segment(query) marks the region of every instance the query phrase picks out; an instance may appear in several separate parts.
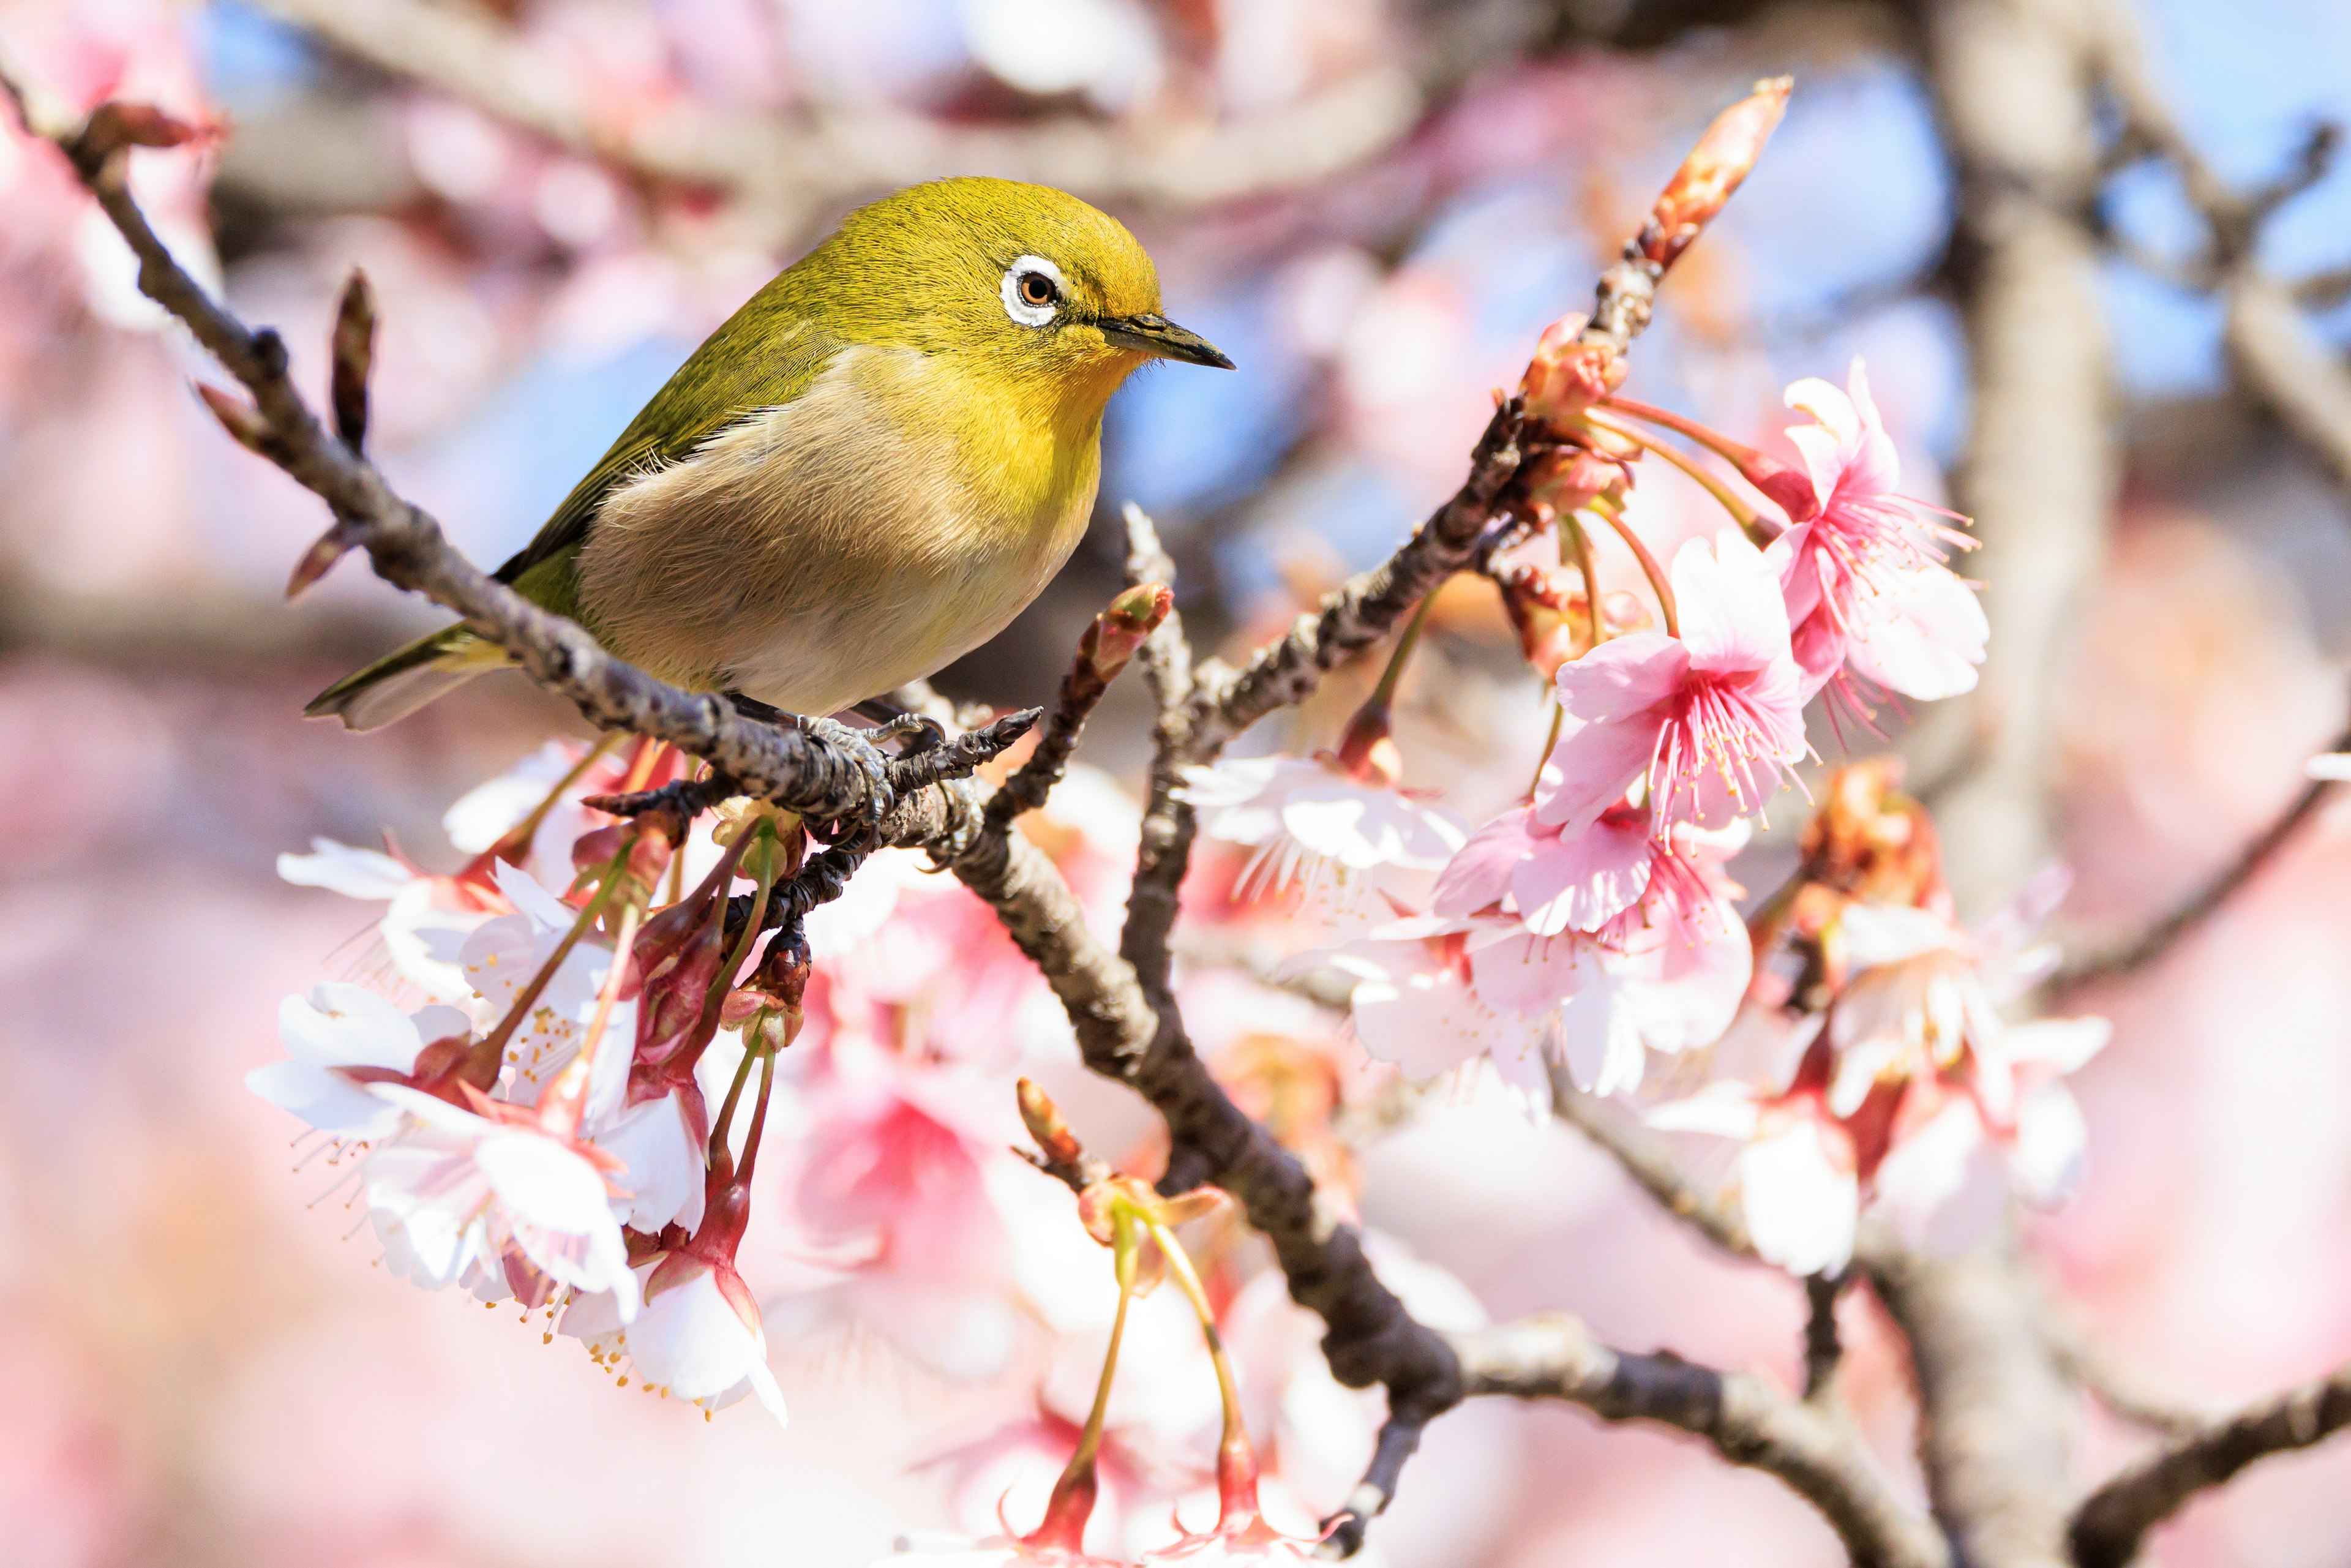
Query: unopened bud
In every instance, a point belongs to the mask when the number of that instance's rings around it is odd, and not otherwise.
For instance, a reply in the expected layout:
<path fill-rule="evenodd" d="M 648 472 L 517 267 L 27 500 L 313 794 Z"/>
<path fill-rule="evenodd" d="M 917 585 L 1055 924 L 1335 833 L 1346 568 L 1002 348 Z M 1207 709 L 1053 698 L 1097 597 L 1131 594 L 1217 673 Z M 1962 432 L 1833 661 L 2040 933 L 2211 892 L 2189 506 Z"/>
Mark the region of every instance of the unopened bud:
<path fill-rule="evenodd" d="M 621 855 L 632 829 L 628 823 L 613 823 L 583 834 L 572 843 L 570 854 L 575 873 L 583 874 L 600 870 Z M 527 853 L 528 846 L 525 844 L 514 847 Z"/>
<path fill-rule="evenodd" d="M 1530 417 L 1555 423 L 1562 423 L 1619 388 L 1629 370 L 1619 350 L 1612 342 L 1583 342 L 1579 340 L 1589 319 L 1583 315 L 1561 318 L 1544 329 L 1521 380 L 1520 391 Z"/>
<path fill-rule="evenodd" d="M 216 123 L 183 120 L 150 104 L 108 101 L 92 111 L 71 149 L 78 158 L 92 164 L 101 163 L 116 153 L 133 147 L 166 148 L 218 138 L 222 128 Z"/>
<path fill-rule="evenodd" d="M 359 528 L 348 522 L 340 519 L 320 536 L 298 561 L 289 577 L 285 596 L 290 600 L 319 580 L 360 541 Z"/>
<path fill-rule="evenodd" d="M 1338 766 L 1358 780 L 1384 788 L 1393 788 L 1403 774 L 1401 750 L 1393 737 L 1391 716 L 1384 702 L 1371 702 L 1356 712 L 1343 737 L 1334 758 Z"/>
<path fill-rule="evenodd" d="M 355 453 L 362 449 L 369 421 L 369 382 L 372 366 L 376 319 L 371 288 L 364 272 L 355 267 L 345 286 L 330 340 L 330 403 L 339 437 Z"/>
<path fill-rule="evenodd" d="M 1793 78 L 1782 77 L 1758 82 L 1752 93 L 1717 117 L 1662 192 L 1636 243 L 1643 258 L 1667 269 L 1720 210 L 1755 165 L 1770 136 L 1784 114 Z"/>
<path fill-rule="evenodd" d="M 1165 584 L 1146 583 L 1123 591 L 1091 622 L 1081 639 L 1078 656 L 1091 666 L 1097 678 L 1106 683 L 1117 675 L 1173 609 L 1172 591 Z"/>
<path fill-rule="evenodd" d="M 1579 510 L 1604 495 L 1626 489 L 1629 481 L 1621 464 L 1584 447 L 1558 449 L 1545 457 L 1529 482 L 1530 499 L 1565 514 Z"/>
<path fill-rule="evenodd" d="M 1071 1130 L 1058 1106 L 1044 1091 L 1025 1076 L 1017 1082 L 1016 1091 L 1019 1110 L 1025 1126 L 1050 1165 L 1068 1166 L 1077 1165 L 1083 1157 L 1084 1150 Z"/>
<path fill-rule="evenodd" d="M 248 450 L 259 454 L 265 453 L 270 435 L 269 424 L 256 407 L 237 394 L 198 382 L 196 390 L 206 406 L 231 436 Z"/>

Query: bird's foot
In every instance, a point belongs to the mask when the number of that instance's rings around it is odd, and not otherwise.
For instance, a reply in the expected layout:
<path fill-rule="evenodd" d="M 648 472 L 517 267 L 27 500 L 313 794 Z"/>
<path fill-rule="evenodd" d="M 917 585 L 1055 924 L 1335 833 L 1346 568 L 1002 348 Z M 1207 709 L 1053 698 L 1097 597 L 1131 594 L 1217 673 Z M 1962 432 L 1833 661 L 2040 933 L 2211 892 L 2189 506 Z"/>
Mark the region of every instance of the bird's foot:
<path fill-rule="evenodd" d="M 894 792 L 890 783 L 888 757 L 870 738 L 877 732 L 861 730 L 828 717 L 797 716 L 797 723 L 804 733 L 840 747 L 867 776 L 873 802 L 872 815 L 877 821 L 894 802 Z"/>

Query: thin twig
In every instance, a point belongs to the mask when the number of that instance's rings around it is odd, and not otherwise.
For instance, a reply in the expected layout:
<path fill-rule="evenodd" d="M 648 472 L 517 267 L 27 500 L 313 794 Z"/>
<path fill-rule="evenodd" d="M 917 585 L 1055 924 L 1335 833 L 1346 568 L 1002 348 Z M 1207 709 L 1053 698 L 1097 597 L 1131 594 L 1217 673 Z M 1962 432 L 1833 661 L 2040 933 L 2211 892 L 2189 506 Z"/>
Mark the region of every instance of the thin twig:
<path fill-rule="evenodd" d="M 1832 1403 L 1844 1350 L 1835 1312 L 1846 1278 L 1844 1274 L 1813 1274 L 1803 1281 L 1807 1303 L 1807 1316 L 1803 1340 L 1804 1399 L 1812 1404 Z"/>
<path fill-rule="evenodd" d="M 1665 1352 L 1643 1354 L 1619 1351 L 1599 1343 L 1578 1319 L 1548 1312 L 1452 1339 L 1470 1394 L 1563 1399 L 1584 1406 L 1607 1421 L 1652 1420 L 1705 1438 L 1727 1461 L 1771 1473 L 1820 1510 L 1841 1539 L 1854 1563 L 1886 1568 L 1949 1568 L 1952 1554 L 1939 1533 L 1895 1493 L 1847 1423 L 1823 1408 L 1791 1398 L 1752 1373 L 1719 1371 Z"/>
<path fill-rule="evenodd" d="M 1144 584 L 1127 590 L 1089 623 L 1061 685 L 1054 711 L 1030 758 L 1019 768 L 989 803 L 989 821 L 999 831 L 1019 814 L 1040 807 L 1064 773 L 1087 718 L 1146 637 L 1172 612 L 1172 591 L 1163 584 Z"/>
<path fill-rule="evenodd" d="M 1101 122 L 1070 117 L 1021 127 L 955 126 L 904 113 L 820 106 L 789 120 L 676 102 L 650 112 L 613 115 L 517 34 L 481 10 L 402 0 L 263 0 L 266 8 L 361 61 L 434 88 L 555 144 L 653 181 L 727 192 L 766 214 L 785 236 L 850 198 L 947 174 L 981 172 L 1058 186 L 1097 199 L 1184 204 L 1217 202 L 1306 185 L 1374 157 L 1398 143 L 1420 121 L 1424 91 L 1401 69 L 1374 67 L 1289 106 L 1241 122 L 1203 125 L 1187 136 L 1130 134 Z"/>
<path fill-rule="evenodd" d="M 1681 1168 L 1671 1149 L 1656 1134 L 1576 1087 L 1560 1064 L 1553 1062 L 1551 1071 L 1554 1114 L 1614 1159 L 1624 1171 L 1669 1213 L 1689 1224 L 1714 1245 L 1739 1258 L 1754 1258 L 1753 1244 L 1737 1205 L 1724 1195 L 1701 1190 Z"/>
<path fill-rule="evenodd" d="M 2051 982 L 2061 993 L 2095 981 L 2124 977 L 2153 963 L 2216 914 L 2283 851 L 2331 796 L 2335 780 L 2314 779 L 2299 791 L 2292 801 L 2223 868 L 2168 915 L 2137 937 L 2116 948 L 2088 956 L 2060 969 Z M 2330 749 L 2351 749 L 2351 730 L 2335 740 Z"/>
<path fill-rule="evenodd" d="M 2199 1494 L 2222 1485 L 2259 1459 L 2314 1445 L 2351 1424 L 2351 1366 L 2346 1366 L 2175 1440 L 2103 1484 L 2082 1503 L 2073 1518 L 2070 1538 L 2077 1568 L 2122 1568 L 2136 1557 L 2147 1533 Z"/>

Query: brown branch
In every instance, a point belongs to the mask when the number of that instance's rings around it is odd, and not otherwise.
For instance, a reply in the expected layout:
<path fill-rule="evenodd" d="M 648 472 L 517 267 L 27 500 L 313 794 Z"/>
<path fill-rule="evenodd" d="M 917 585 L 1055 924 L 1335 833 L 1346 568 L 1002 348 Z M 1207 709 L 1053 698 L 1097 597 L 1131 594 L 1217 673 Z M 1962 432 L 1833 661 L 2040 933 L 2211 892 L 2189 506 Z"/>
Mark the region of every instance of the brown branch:
<path fill-rule="evenodd" d="M 223 398 L 250 421 L 250 444 L 327 504 L 386 580 L 435 601 L 502 647 L 540 684 L 567 697 L 599 728 L 625 730 L 673 743 L 763 798 L 816 820 L 878 816 L 891 808 L 902 782 L 915 789 L 974 763 L 987 743 L 977 741 L 952 758 L 884 758 L 870 747 L 826 730 L 785 728 L 747 719 L 714 694 L 690 692 L 656 680 L 607 653 L 577 623 L 541 609 L 484 573 L 451 547 L 434 518 L 393 492 L 375 467 L 327 432 L 291 383 L 285 344 L 272 329 L 249 329 L 213 298 L 172 258 L 131 195 L 124 177 L 126 148 L 92 133 L 105 124 L 103 108 L 81 127 L 49 126 L 48 132 L 139 260 L 139 287 L 189 328 L 198 340 L 252 395 L 251 406 Z"/>
<path fill-rule="evenodd" d="M 2094 10 L 2094 64 L 2124 118 L 2126 139 L 2172 163 L 2210 235 L 2199 270 L 2218 287 L 2225 306 L 2224 345 L 2239 386 L 2322 462 L 2340 487 L 2351 491 L 2351 374 L 2303 316 L 2294 289 L 2268 276 L 2258 265 L 2256 244 L 2261 225 L 2275 210 L 2325 177 L 2340 141 L 2336 128 L 2322 125 L 2307 139 L 2285 173 L 2254 191 L 2239 191 L 2220 176 L 2189 138 L 2157 86 L 2136 16 L 2126 0 L 2102 0 Z"/>
<path fill-rule="evenodd" d="M 2073 1400 L 2040 1324 L 2040 1294 L 2010 1239 L 1951 1256 L 1930 1258 L 1899 1249 L 1876 1237 L 1864 1242 L 1859 1258 L 1879 1298 L 1909 1339 L 1920 1400 L 1920 1453 L 1936 1516 L 1950 1538 L 1957 1561 L 1972 1568 L 2057 1568 L 2065 1562 L 2066 1493 Z"/>
<path fill-rule="evenodd" d="M 1761 1377 L 1744 1372 L 1724 1373 L 1665 1352 L 1644 1354 L 1616 1351 L 1596 1341 L 1582 1322 L 1566 1314 L 1542 1314 L 1454 1338 L 1469 1394 L 1568 1400 L 1611 1422 L 1648 1419 L 1706 1439 L 1727 1461 L 1771 1473 L 1819 1510 L 1836 1531 L 1854 1563 L 1863 1568 L 1949 1568 L 1953 1557 L 1940 1534 L 1895 1494 L 1848 1424 L 1827 1410 L 1790 1398 Z"/>
<path fill-rule="evenodd" d="M 2115 949 L 2089 956 L 2059 970 L 2051 982 L 2060 992 L 2096 981 L 2126 977 L 2154 962 L 2212 916 L 2284 849 L 2330 797 L 2335 781 L 2317 779 L 2307 784 L 2278 816 L 2243 847 L 2230 863 L 2201 885 L 2189 898 L 2137 938 Z M 2351 747 L 2351 731 L 2347 731 L 2329 747 L 2336 751 Z"/>
<path fill-rule="evenodd" d="M 1842 1275 L 1816 1274 L 1803 1280 L 1807 1303 L 1807 1316 L 1803 1338 L 1804 1398 L 1808 1403 L 1823 1404 L 1833 1402 L 1844 1350 L 1835 1312 L 1847 1277 Z"/>
<path fill-rule="evenodd" d="M 1213 658 L 1196 672 L 1189 745 L 1193 757 L 1204 760 L 1266 714 L 1304 701 L 1329 670 L 1386 637 L 1423 597 L 1468 561 L 1520 462 L 1520 402 L 1513 397 L 1499 405 L 1472 454 L 1470 476 L 1458 491 L 1432 515 L 1397 554 L 1332 591 L 1314 614 L 1301 616 L 1288 634 L 1264 648 L 1239 672 Z"/>
<path fill-rule="evenodd" d="M 989 802 L 989 821 L 999 830 L 1019 814 L 1040 807 L 1064 773 L 1087 718 L 1139 647 L 1172 611 L 1172 592 L 1161 583 L 1145 583 L 1128 589 L 1089 623 L 1059 689 L 1057 706 L 1033 753 Z"/>
<path fill-rule="evenodd" d="M 2070 1537 L 2074 1559 L 2080 1568 L 2122 1568 L 2137 1556 L 2147 1533 L 2201 1492 L 2224 1484 L 2259 1459 L 2314 1445 L 2351 1424 L 2351 1366 L 2346 1366 L 2184 1436 L 2124 1470 L 2094 1491 L 2074 1514 Z"/>
<path fill-rule="evenodd" d="M 1738 1205 L 1723 1194 L 1702 1191 L 1691 1181 L 1664 1141 L 1624 1113 L 1611 1110 L 1603 1101 L 1576 1088 L 1560 1063 L 1552 1062 L 1551 1070 L 1554 1116 L 1574 1128 L 1609 1156 L 1667 1212 L 1687 1222 L 1722 1250 L 1742 1259 L 1753 1259 L 1755 1250 Z"/>
<path fill-rule="evenodd" d="M 1186 873 L 1196 825 L 1191 806 L 1178 797 L 1185 766 L 1193 755 L 1193 716 L 1189 707 L 1194 684 L 1190 644 L 1171 600 L 1170 608 L 1142 649 L 1146 679 L 1156 707 L 1147 797 L 1141 824 L 1137 863 L 1121 940 L 1121 952 L 1157 1005 L 1167 1008 L 1172 964 L 1170 940 L 1180 909 L 1180 886 Z M 1129 545 L 1124 574 L 1130 583 L 1175 581 L 1176 566 L 1143 508 L 1130 503 L 1123 513 Z"/>
<path fill-rule="evenodd" d="M 726 191 L 770 214 L 784 234 L 849 198 L 953 173 L 987 172 L 1061 187 L 1096 199 L 1175 204 L 1207 204 L 1307 185 L 1372 158 L 1401 141 L 1419 122 L 1425 105 L 1422 89 L 1400 69 L 1374 68 L 1274 112 L 1177 135 L 1134 133 L 1074 117 L 1020 127 L 948 126 L 910 114 L 820 106 L 791 120 L 684 103 L 626 119 L 608 114 L 520 37 L 479 8 L 403 0 L 263 0 L 265 8 L 363 62 L 447 94 L 554 144 L 659 182 Z"/>

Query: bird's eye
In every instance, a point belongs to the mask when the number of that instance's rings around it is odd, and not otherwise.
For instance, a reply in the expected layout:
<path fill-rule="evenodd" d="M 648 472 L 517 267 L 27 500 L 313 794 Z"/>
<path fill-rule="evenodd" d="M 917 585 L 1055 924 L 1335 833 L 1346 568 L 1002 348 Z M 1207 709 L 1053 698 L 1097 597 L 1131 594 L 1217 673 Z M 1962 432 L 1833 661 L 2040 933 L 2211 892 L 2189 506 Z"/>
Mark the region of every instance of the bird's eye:
<path fill-rule="evenodd" d="M 1043 257 L 1024 255 L 1014 261 L 1002 277 L 1000 295 L 1005 310 L 1014 321 L 1024 326 L 1041 327 L 1050 323 L 1066 294 L 1066 282 L 1057 266 Z"/>

